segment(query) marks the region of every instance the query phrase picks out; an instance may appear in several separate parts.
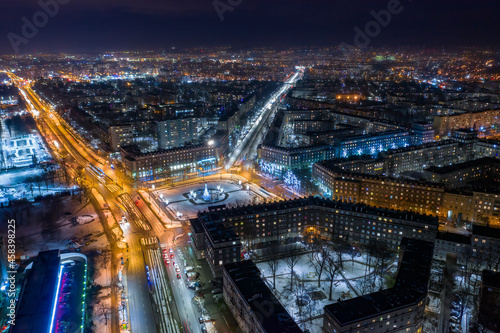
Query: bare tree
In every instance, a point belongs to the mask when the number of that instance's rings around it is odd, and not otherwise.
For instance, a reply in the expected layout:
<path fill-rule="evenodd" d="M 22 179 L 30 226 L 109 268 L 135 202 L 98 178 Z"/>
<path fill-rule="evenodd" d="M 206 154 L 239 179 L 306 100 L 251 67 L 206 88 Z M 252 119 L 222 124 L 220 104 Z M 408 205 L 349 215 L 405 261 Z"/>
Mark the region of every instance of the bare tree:
<path fill-rule="evenodd" d="M 381 241 L 376 241 L 374 249 L 374 254 L 376 261 L 374 269 L 374 275 L 379 278 L 379 288 L 383 290 L 385 278 L 384 278 L 391 257 L 391 253 L 388 248 L 386 243 Z"/>
<path fill-rule="evenodd" d="M 24 182 L 31 193 L 31 196 L 33 196 L 33 183 L 35 182 L 33 178 L 34 177 L 29 177 L 25 179 Z"/>
<path fill-rule="evenodd" d="M 39 194 L 40 195 L 42 194 L 41 189 L 42 186 L 44 182 L 44 179 L 42 175 L 38 175 L 34 177 L 33 176 L 33 180 L 35 184 L 36 184 L 38 188 Z"/>
<path fill-rule="evenodd" d="M 276 282 L 275 282 L 277 270 L 278 270 L 280 260 L 279 259 L 279 244 L 277 244 L 273 243 L 273 245 L 265 250 L 266 258 L 267 256 L 269 260 L 266 263 L 271 273 L 273 282 L 273 289 L 277 288 L 276 287 Z"/>
<path fill-rule="evenodd" d="M 111 316 L 111 308 L 109 304 L 102 301 L 97 304 L 97 313 L 100 318 L 101 322 L 105 324 L 107 326 Z"/>
<path fill-rule="evenodd" d="M 313 244 L 313 249 L 310 255 L 310 262 L 316 273 L 318 280 L 317 279 L 318 284 L 318 288 L 320 287 L 321 279 L 326 263 L 327 265 L 328 255 L 327 245 L 320 241 Z"/>
<path fill-rule="evenodd" d="M 334 281 L 336 276 L 340 270 L 338 259 L 333 256 L 328 256 L 324 269 L 327 276 L 330 284 L 329 289 L 329 299 L 331 302 L 333 294 L 333 289 Z"/>
<path fill-rule="evenodd" d="M 104 269 L 106 268 L 111 260 L 111 252 L 107 250 L 104 250 L 100 255 L 100 267 Z"/>
<path fill-rule="evenodd" d="M 290 270 L 291 277 L 290 278 L 290 290 L 293 290 L 294 267 L 295 267 L 300 259 L 299 251 L 298 250 L 296 246 L 294 246 L 289 252 L 288 257 L 284 259 L 284 260 L 286 264 Z"/>
<path fill-rule="evenodd" d="M 299 311 L 299 318 L 304 319 L 303 316 L 303 307 L 307 305 L 309 301 L 307 297 L 307 290 L 304 281 L 306 276 L 302 276 L 297 278 L 296 283 L 295 282 L 296 286 L 294 293 L 297 307 L 298 307 Z"/>
<path fill-rule="evenodd" d="M 464 312 L 466 308 L 471 306 L 472 304 L 467 288 L 459 288 L 459 289 L 455 294 L 457 298 L 459 301 L 459 307 L 460 311 L 459 322 L 461 323 Z"/>

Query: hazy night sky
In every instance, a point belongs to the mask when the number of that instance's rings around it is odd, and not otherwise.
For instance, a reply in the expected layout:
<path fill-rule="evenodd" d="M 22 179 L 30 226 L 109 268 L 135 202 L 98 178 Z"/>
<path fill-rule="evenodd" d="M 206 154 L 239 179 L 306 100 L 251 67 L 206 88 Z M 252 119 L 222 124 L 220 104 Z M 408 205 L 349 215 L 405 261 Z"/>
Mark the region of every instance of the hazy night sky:
<path fill-rule="evenodd" d="M 70 0 L 68 4 L 60 6 L 59 12 L 26 44 L 19 47 L 22 53 L 34 52 L 137 50 L 197 46 L 272 47 L 337 45 L 342 42 L 353 44 L 355 25 L 363 29 L 366 23 L 374 19 L 369 13 L 387 8 L 389 1 L 339 0 L 220 0 L 224 3 L 241 2 L 232 12 L 225 12 L 222 23 L 211 0 Z M 370 46 L 421 46 L 434 48 L 442 46 L 500 46 L 500 1 L 496 0 L 401 0 L 402 12 L 393 16 L 389 25 L 381 30 L 380 34 L 371 40 Z M 2 0 L 0 4 L 0 53 L 14 53 L 6 34 L 12 32 L 22 36 L 21 29 L 23 25 L 21 18 L 25 15 L 31 22 L 34 13 L 41 9 L 36 0 Z"/>

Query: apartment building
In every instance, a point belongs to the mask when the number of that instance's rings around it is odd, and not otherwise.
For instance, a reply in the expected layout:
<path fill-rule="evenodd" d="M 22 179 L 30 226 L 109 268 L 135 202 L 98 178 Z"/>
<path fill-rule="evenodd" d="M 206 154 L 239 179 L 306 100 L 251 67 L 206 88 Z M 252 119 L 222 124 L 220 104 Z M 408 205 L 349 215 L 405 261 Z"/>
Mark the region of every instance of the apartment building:
<path fill-rule="evenodd" d="M 323 162 L 315 163 L 313 167 L 312 176 L 331 197 L 333 199 L 345 202 L 362 203 L 370 206 L 415 212 L 420 214 L 439 215 L 445 190 L 443 185 L 434 183 L 406 180 L 402 178 L 392 178 L 366 174 L 347 172 L 337 167 L 330 162 Z"/>
<path fill-rule="evenodd" d="M 230 209 L 222 209 L 199 213 L 199 219 L 203 221 L 211 221 L 223 224 L 226 228 L 232 228 L 245 244 L 249 246 L 270 241 L 283 241 L 303 237 L 318 237 L 343 239 L 354 244 L 366 245 L 375 240 L 384 241 L 389 247 L 397 248 L 403 237 L 434 241 L 438 226 L 438 221 L 436 217 L 372 207 L 362 204 L 357 204 L 313 197 L 285 201 L 239 207 Z"/>
<path fill-rule="evenodd" d="M 116 152 L 120 150 L 120 147 L 129 145 L 133 144 L 133 125 L 129 124 L 122 125 L 113 125 L 108 127 L 108 132 L 110 139 L 110 145 L 113 151 Z"/>
<path fill-rule="evenodd" d="M 450 115 L 436 116 L 434 118 L 434 127 L 436 134 L 441 137 L 451 136 L 454 130 L 461 129 L 465 129 L 484 130 L 500 124 L 500 110 L 489 110 L 487 111 L 483 111 L 463 113 L 459 113 Z"/>
<path fill-rule="evenodd" d="M 122 146 L 120 151 L 126 175 L 134 180 L 147 181 L 165 180 L 171 178 L 186 176 L 192 173 L 204 172 L 216 168 L 218 164 L 219 148 L 215 144 L 212 146 L 208 145 L 204 146 L 190 146 L 150 152 L 142 152 L 135 146 Z"/>
<path fill-rule="evenodd" d="M 196 141 L 198 137 L 198 119 L 194 117 L 186 117 L 180 118 L 167 119 L 159 121 L 157 125 L 158 131 L 158 143 L 159 149 L 169 149 L 183 146 Z"/>

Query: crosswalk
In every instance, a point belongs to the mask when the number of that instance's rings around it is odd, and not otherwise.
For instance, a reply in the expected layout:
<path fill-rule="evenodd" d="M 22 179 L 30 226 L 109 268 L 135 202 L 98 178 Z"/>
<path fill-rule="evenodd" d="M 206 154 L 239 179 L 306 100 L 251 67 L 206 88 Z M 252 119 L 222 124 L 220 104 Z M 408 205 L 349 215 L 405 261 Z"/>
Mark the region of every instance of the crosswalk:
<path fill-rule="evenodd" d="M 121 191 L 122 189 L 117 185 L 113 183 L 109 183 L 105 185 L 108 190 L 112 193 Z"/>

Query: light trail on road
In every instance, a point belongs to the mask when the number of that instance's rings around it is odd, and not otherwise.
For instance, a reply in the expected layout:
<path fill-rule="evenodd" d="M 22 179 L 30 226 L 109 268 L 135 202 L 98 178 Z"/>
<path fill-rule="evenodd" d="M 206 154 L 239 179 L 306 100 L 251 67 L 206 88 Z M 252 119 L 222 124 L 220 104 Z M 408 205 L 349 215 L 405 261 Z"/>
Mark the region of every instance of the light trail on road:
<path fill-rule="evenodd" d="M 252 158 L 251 148 L 256 147 L 255 140 L 263 133 L 266 128 L 266 125 L 270 117 L 276 110 L 279 104 L 278 99 L 287 94 L 288 92 L 293 86 L 303 75 L 303 68 L 297 68 L 297 69 L 290 78 L 285 81 L 278 91 L 274 93 L 262 108 L 258 117 L 240 144 L 234 148 L 234 149 L 230 154 L 226 168 L 227 169 L 231 168 L 234 164 L 245 156 Z"/>

